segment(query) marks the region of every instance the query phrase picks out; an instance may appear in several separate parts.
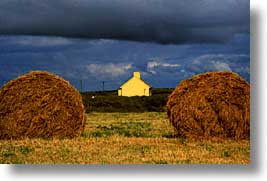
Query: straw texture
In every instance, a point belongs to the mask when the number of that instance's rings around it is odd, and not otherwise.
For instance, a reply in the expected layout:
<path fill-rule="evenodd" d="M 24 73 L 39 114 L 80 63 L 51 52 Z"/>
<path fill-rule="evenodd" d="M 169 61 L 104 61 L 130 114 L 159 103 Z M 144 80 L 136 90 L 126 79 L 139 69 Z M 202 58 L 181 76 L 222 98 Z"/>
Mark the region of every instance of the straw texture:
<path fill-rule="evenodd" d="M 250 131 L 250 85 L 237 74 L 230 72 L 208 72 L 208 73 L 197 75 L 180 83 L 169 97 L 167 104 L 168 118 L 177 131 L 178 136 L 195 139 L 207 139 L 216 137 L 219 138 L 249 139 Z"/>
<path fill-rule="evenodd" d="M 21 139 L 26 137 L 31 138 L 38 138 L 36 137 L 49 138 L 53 137 L 62 138 L 71 138 L 82 135 L 85 124 L 85 116 L 82 98 L 79 92 L 66 81 L 58 76 L 44 71 L 33 71 L 7 83 L 0 91 L 0 139 Z"/>

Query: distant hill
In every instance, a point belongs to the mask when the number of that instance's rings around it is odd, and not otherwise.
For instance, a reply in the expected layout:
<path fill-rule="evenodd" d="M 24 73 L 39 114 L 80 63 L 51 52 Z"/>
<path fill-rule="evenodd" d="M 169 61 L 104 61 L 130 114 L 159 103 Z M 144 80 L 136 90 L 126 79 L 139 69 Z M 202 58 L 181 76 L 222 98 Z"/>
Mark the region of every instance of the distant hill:
<path fill-rule="evenodd" d="M 168 97 L 174 89 L 170 88 L 159 88 L 157 89 L 153 89 L 152 92 L 152 96 L 146 97 L 147 96 L 138 97 L 140 96 L 130 97 L 126 97 L 118 96 L 116 90 L 112 91 L 85 92 L 82 92 L 83 101 L 86 109 L 87 114 L 89 112 L 161 112 L 166 111 L 165 107 L 168 99 Z"/>

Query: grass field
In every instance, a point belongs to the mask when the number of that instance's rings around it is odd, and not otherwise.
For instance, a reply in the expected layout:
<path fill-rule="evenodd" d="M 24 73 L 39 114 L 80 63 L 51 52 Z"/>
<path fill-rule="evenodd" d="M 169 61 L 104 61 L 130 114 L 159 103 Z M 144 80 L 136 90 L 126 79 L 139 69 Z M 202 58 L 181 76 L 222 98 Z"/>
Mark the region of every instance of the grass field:
<path fill-rule="evenodd" d="M 84 133 L 81 137 L 73 139 L 29 139 L 13 141 L 9 140 L 0 140 L 0 163 L 27 164 L 84 164 L 177 164 L 248 164 L 250 161 L 250 145 L 249 141 L 220 140 L 221 141 L 188 141 L 188 140 L 174 137 L 174 131 L 167 119 L 166 113 L 162 112 L 148 112 L 144 113 L 89 113 Z"/>

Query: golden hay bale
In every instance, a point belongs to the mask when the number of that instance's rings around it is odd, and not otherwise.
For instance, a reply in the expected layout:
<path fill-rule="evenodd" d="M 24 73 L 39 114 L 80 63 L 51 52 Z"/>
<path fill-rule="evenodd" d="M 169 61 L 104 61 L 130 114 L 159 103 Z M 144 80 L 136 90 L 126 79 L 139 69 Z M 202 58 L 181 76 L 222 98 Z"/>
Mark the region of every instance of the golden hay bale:
<path fill-rule="evenodd" d="M 249 139 L 250 131 L 250 85 L 237 74 L 229 72 L 208 72 L 210 73 L 201 74 L 181 82 L 172 93 L 169 97 L 167 104 L 167 110 L 170 121 L 175 128 L 178 136 L 193 139 L 225 138 L 244 139 Z"/>
<path fill-rule="evenodd" d="M 78 91 L 62 78 L 47 72 L 41 71 L 33 71 L 16 79 L 11 81 L 4 86 L 0 92 L 0 139 L 19 139 L 27 137 L 32 138 L 40 137 L 44 138 L 48 138 L 52 137 L 61 138 L 65 137 L 70 138 L 81 135 L 83 132 L 85 124 L 85 116 L 82 98 Z"/>

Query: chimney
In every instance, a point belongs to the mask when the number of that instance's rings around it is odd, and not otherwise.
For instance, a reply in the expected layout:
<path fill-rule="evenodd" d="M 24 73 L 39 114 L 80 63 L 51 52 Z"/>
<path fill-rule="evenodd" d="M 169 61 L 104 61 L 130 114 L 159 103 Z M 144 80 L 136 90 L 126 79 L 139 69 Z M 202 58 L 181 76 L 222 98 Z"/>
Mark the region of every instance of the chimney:
<path fill-rule="evenodd" d="M 133 75 L 133 77 L 140 79 L 141 77 L 140 72 L 134 72 Z"/>

